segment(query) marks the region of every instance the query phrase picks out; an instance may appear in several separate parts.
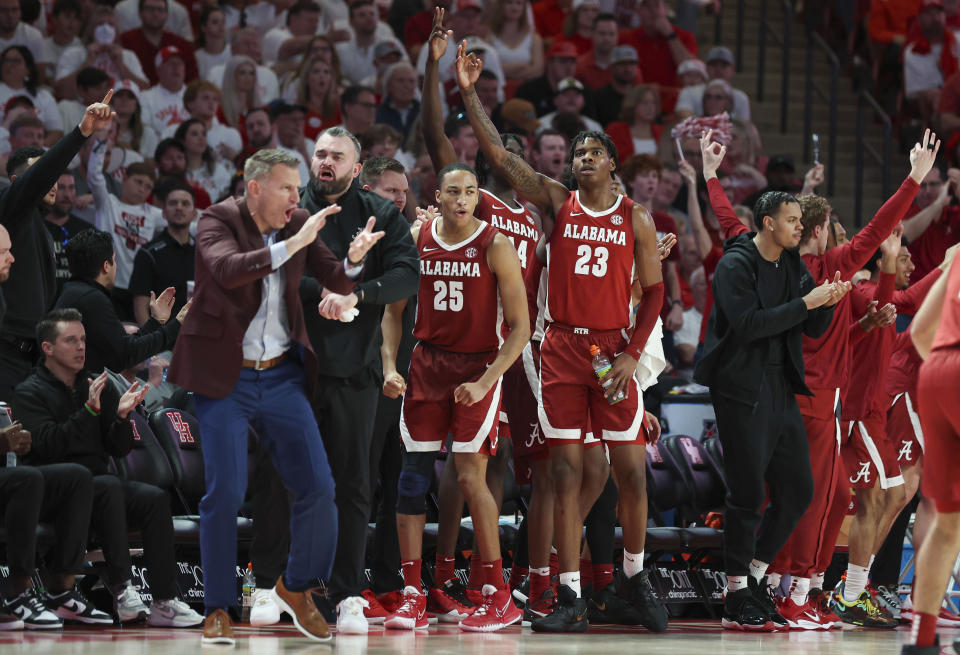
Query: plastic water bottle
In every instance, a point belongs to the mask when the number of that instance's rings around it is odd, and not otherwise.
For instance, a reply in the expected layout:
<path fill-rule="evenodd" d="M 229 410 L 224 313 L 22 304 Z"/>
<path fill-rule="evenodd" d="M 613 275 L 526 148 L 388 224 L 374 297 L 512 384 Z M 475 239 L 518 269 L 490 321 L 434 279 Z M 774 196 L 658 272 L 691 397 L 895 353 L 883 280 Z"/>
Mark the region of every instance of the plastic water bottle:
<path fill-rule="evenodd" d="M 605 392 L 609 389 L 613 382 L 612 378 L 608 377 L 612 369 L 612 365 L 610 360 L 605 353 L 603 353 L 597 345 L 591 345 L 589 351 L 592 357 L 592 363 L 593 369 Z M 607 397 L 608 402 L 612 405 L 618 403 L 626 398 L 626 394 L 621 391 L 612 396 Z"/>
<path fill-rule="evenodd" d="M 249 623 L 251 610 L 253 605 L 253 595 L 256 589 L 252 566 L 249 562 L 243 577 L 242 590 L 241 622 L 245 623 Z"/>

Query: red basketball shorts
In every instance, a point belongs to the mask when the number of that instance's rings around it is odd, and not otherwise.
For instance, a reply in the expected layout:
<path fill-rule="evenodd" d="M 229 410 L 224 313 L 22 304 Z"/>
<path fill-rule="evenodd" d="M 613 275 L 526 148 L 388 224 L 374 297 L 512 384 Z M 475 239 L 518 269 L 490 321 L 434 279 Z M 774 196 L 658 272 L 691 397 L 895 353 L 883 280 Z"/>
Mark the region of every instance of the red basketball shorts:
<path fill-rule="evenodd" d="M 549 459 L 549 451 L 540 424 L 537 412 L 538 402 L 536 397 L 539 391 L 540 357 L 539 342 L 530 342 L 525 347 L 521 355 L 504 376 L 502 405 L 506 412 L 509 422 L 513 453 L 515 478 L 518 484 L 529 484 L 532 478 L 533 461 Z"/>
<path fill-rule="evenodd" d="M 590 346 L 595 344 L 613 361 L 616 355 L 622 352 L 627 342 L 622 334 L 615 331 L 593 332 L 550 324 L 547 329 L 541 348 L 541 366 L 539 414 L 541 426 L 551 446 L 576 441 L 583 442 L 589 428 L 598 439 L 611 444 L 622 443 L 643 443 L 642 421 L 644 416 L 640 389 L 635 377 L 631 377 L 626 398 L 613 405 L 609 404 L 591 365 Z"/>
<path fill-rule="evenodd" d="M 924 439 L 920 419 L 916 409 L 916 399 L 908 393 L 901 393 L 894 397 L 887 414 L 887 433 L 898 452 L 898 461 L 901 467 L 915 465 L 923 454 L 924 446 Z"/>
<path fill-rule="evenodd" d="M 897 452 L 892 441 L 888 437 L 884 420 L 867 419 L 860 421 L 850 421 L 849 426 L 849 438 L 841 449 L 850 485 L 855 488 L 873 488 L 878 482 L 883 490 L 904 484 L 897 458 Z"/>
<path fill-rule="evenodd" d="M 960 386 L 960 349 L 934 350 L 921 367 L 918 380 L 919 413 L 924 433 L 925 459 L 922 480 L 923 495 L 933 499 L 938 512 L 945 513 L 960 512 L 960 478 L 957 474 L 957 464 L 960 460 L 960 406 L 957 391 Z"/>
<path fill-rule="evenodd" d="M 451 452 L 495 454 L 496 450 L 502 379 L 496 383 L 481 401 L 469 407 L 454 401 L 454 391 L 463 383 L 476 381 L 496 357 L 497 352 L 471 353 L 458 353 L 442 350 L 420 341 L 412 353 L 407 386 L 403 401 L 400 425 L 401 436 L 407 451 L 439 451 L 448 434 L 452 436 Z"/>

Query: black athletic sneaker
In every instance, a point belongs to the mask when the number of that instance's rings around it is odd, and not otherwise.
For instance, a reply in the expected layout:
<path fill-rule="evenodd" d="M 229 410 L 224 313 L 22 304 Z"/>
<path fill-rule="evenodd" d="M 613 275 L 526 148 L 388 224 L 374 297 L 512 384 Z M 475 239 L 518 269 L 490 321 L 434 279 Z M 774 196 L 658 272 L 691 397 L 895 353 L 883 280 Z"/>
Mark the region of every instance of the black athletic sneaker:
<path fill-rule="evenodd" d="M 22 621 L 26 630 L 59 629 L 63 627 L 63 620 L 45 606 L 37 590 L 33 588 L 29 588 L 5 604 L 3 609 L 6 613 L 14 615 Z"/>
<path fill-rule="evenodd" d="M 590 626 L 586 615 L 587 609 L 585 600 L 576 596 L 575 592 L 566 585 L 560 585 L 557 604 L 552 612 L 547 616 L 533 620 L 531 624 L 532 630 L 538 632 L 568 633 L 575 632 L 586 632 Z"/>
<path fill-rule="evenodd" d="M 901 655 L 939 655 L 940 651 L 939 640 L 939 635 L 937 635 L 935 645 L 922 647 L 912 644 L 902 644 Z M 954 644 L 954 648 L 956 651 L 957 643 L 955 640 Z"/>
<path fill-rule="evenodd" d="M 587 600 L 588 612 L 588 618 L 591 623 L 626 625 L 640 625 L 641 617 L 638 610 L 617 594 L 612 583 L 602 589 L 595 592 Z"/>
<path fill-rule="evenodd" d="M 664 632 L 668 626 L 668 614 L 664 605 L 656 596 L 653 590 L 646 570 L 642 570 L 630 578 L 626 578 L 621 570 L 613 582 L 616 588 L 617 595 L 636 610 L 639 615 L 639 623 L 652 632 Z"/>
<path fill-rule="evenodd" d="M 44 591 L 43 600 L 44 605 L 62 619 L 66 621 L 88 624 L 112 625 L 114 621 L 112 616 L 97 609 L 78 589 L 74 588 L 56 595 Z"/>
<path fill-rule="evenodd" d="M 547 616 L 553 611 L 556 606 L 556 596 L 551 587 L 548 587 L 537 600 L 532 600 L 525 604 L 521 625 L 524 627 L 530 627 L 533 621 Z"/>
<path fill-rule="evenodd" d="M 722 628 L 730 630 L 752 631 L 763 632 L 771 632 L 775 630 L 775 625 L 756 597 L 752 589 L 750 587 L 726 593 L 722 618 Z"/>
<path fill-rule="evenodd" d="M 530 576 L 526 575 L 519 585 L 512 591 L 512 595 L 517 605 L 520 609 L 524 609 L 526 603 L 527 603 L 530 590 Z"/>
<path fill-rule="evenodd" d="M 789 622 L 779 613 L 773 597 L 773 593 L 768 584 L 766 575 L 758 583 L 753 576 L 748 575 L 748 583 L 749 587 L 754 594 L 756 600 L 763 611 L 766 612 L 769 618 L 772 622 L 775 630 L 789 630 Z"/>

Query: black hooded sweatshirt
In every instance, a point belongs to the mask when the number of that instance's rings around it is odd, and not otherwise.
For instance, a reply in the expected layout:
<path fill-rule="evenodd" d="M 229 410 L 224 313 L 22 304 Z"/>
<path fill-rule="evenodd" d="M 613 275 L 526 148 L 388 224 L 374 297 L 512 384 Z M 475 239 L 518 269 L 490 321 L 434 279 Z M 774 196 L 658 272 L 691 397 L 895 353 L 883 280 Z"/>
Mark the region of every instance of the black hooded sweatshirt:
<path fill-rule="evenodd" d="M 723 256 L 718 264 L 713 280 L 714 304 L 708 323 L 704 355 L 695 369 L 694 380 L 710 387 L 713 393 L 735 401 L 755 405 L 764 381 L 765 372 L 770 365 L 782 365 L 786 379 L 796 394 L 812 395 L 805 383 L 801 341 L 803 333 L 814 339 L 825 333 L 832 321 L 833 307 L 807 310 L 803 297 L 817 286 L 796 250 L 784 250 L 776 263 L 765 260 L 754 243 L 755 232 L 734 237 L 725 242 Z"/>

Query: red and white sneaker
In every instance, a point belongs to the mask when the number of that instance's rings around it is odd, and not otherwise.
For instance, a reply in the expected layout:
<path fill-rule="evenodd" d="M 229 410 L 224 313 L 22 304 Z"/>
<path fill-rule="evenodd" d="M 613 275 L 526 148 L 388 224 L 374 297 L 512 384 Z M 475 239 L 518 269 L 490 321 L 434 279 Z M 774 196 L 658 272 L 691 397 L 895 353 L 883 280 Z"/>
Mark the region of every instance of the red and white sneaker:
<path fill-rule="evenodd" d="M 816 606 L 809 599 L 802 605 L 798 605 L 788 596 L 781 599 L 778 604 L 778 611 L 787 621 L 791 630 L 818 630 L 827 629 L 823 624 L 822 618 Z"/>
<path fill-rule="evenodd" d="M 389 629 L 411 630 L 427 628 L 429 624 L 426 614 L 426 596 L 410 585 L 404 588 L 404 601 L 397 611 L 387 616 L 384 622 L 384 628 Z"/>
<path fill-rule="evenodd" d="M 483 604 L 478 607 L 467 617 L 462 620 L 459 625 L 460 629 L 466 631 L 489 632 L 497 631 L 520 621 L 523 615 L 514 603 L 509 589 L 498 589 L 491 585 L 483 585 Z"/>
<path fill-rule="evenodd" d="M 478 607 L 484 603 L 482 589 L 477 589 L 469 587 L 465 587 L 465 594 L 467 598 L 474 606 Z"/>
<path fill-rule="evenodd" d="M 367 605 L 364 609 L 364 615 L 369 624 L 382 624 L 389 613 L 378 600 L 375 594 L 370 589 L 366 589 L 361 592 L 362 598 L 367 601 Z"/>
<path fill-rule="evenodd" d="M 821 618 L 823 629 L 829 630 L 840 624 L 841 620 L 831 609 L 829 603 L 829 594 L 823 590 L 818 588 L 814 588 L 809 591 L 808 596 L 809 602 L 815 606 Z"/>
<path fill-rule="evenodd" d="M 455 579 L 451 579 L 444 583 L 442 587 L 429 589 L 427 599 L 427 611 L 436 615 L 440 622 L 458 623 L 472 613 L 476 607 L 466 596 L 466 590 L 462 583 Z"/>
<path fill-rule="evenodd" d="M 395 612 L 404 601 L 404 595 L 402 590 L 396 590 L 380 594 L 376 596 L 377 600 L 387 613 L 388 614 Z"/>
<path fill-rule="evenodd" d="M 960 627 L 960 616 L 954 614 L 941 605 L 937 620 L 937 627 L 943 627 L 956 628 Z M 900 617 L 901 622 L 912 623 L 915 613 L 912 603 L 912 596 L 908 595 L 904 600 L 902 605 Z"/>

